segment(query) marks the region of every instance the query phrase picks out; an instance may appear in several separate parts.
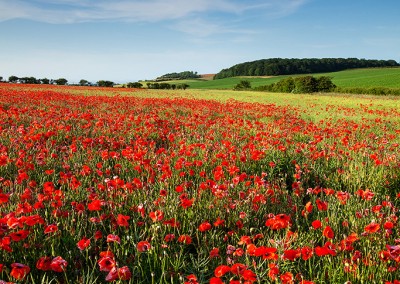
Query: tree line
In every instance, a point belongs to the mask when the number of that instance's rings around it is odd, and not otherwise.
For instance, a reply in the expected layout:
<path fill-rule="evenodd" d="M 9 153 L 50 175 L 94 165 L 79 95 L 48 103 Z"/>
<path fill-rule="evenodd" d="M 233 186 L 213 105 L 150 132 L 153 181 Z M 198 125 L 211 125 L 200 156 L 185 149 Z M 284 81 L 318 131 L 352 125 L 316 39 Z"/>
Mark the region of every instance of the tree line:
<path fill-rule="evenodd" d="M 176 73 L 178 72 L 170 73 L 166 74 L 156 78 L 156 81 L 178 80 L 190 79 L 194 79 L 199 78 L 202 76 L 198 75 L 198 72 L 188 71 L 183 71 L 183 72 Z"/>
<path fill-rule="evenodd" d="M 214 79 L 219 79 L 238 76 L 274 76 L 281 75 L 304 74 L 314 73 L 333 72 L 349 69 L 379 67 L 395 67 L 400 66 L 395 60 L 372 60 L 352 58 L 324 58 L 320 59 L 316 58 L 294 59 L 280 58 L 271 58 L 242 63 L 222 70 L 214 76 Z"/>

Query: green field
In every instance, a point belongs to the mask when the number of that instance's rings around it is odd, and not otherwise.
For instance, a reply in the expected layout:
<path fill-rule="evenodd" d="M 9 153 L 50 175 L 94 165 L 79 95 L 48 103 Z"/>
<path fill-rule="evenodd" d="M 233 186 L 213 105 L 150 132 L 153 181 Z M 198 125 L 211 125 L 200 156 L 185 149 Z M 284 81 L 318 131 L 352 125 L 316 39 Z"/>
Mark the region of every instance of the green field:
<path fill-rule="evenodd" d="M 311 74 L 315 76 L 327 76 L 332 77 L 333 82 L 339 87 L 358 87 L 362 88 L 377 87 L 396 88 L 400 88 L 400 68 L 369 68 L 367 69 L 355 69 L 329 73 Z M 167 83 L 175 84 L 185 83 L 189 85 L 191 89 L 231 89 L 242 80 L 250 80 L 252 87 L 256 87 L 264 85 L 269 85 L 289 76 L 277 76 L 269 78 L 255 77 L 235 77 L 209 81 L 203 80 L 191 80 L 169 81 Z M 301 75 L 292 75 L 295 76 L 303 76 Z"/>

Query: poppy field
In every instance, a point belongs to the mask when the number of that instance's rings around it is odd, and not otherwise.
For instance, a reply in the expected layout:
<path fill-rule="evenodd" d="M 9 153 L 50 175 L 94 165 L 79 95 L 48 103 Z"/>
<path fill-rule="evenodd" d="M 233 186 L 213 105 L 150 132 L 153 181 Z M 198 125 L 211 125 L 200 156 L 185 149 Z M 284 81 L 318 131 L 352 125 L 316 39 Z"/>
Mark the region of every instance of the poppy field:
<path fill-rule="evenodd" d="M 0 283 L 284 283 L 400 283 L 400 237 L 399 230 L 400 168 L 400 109 L 381 105 L 372 98 L 364 102 L 359 97 L 353 107 L 330 104 L 315 108 L 312 104 L 301 106 L 233 100 L 219 101 L 191 95 L 178 96 L 172 91 L 160 93 L 158 98 L 155 91 L 109 90 L 91 87 L 39 86 L 0 84 Z"/>

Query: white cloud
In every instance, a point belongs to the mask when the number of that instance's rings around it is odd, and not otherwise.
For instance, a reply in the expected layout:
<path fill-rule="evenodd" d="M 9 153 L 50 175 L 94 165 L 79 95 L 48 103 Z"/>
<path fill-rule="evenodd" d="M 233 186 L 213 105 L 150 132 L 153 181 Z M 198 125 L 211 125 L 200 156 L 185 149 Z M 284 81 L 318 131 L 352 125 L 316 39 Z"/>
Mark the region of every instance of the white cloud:
<path fill-rule="evenodd" d="M 237 0 L 130 0 L 116 0 L 112 1 L 100 0 L 29 0 L 0 0 L 0 21 L 20 18 L 56 24 L 103 21 L 152 22 L 167 20 L 181 19 L 189 16 L 198 15 L 211 12 L 220 12 L 239 15 L 249 10 L 265 10 L 269 13 L 279 14 L 283 16 L 293 12 L 309 0 L 285 0 L 249 1 L 245 2 Z"/>

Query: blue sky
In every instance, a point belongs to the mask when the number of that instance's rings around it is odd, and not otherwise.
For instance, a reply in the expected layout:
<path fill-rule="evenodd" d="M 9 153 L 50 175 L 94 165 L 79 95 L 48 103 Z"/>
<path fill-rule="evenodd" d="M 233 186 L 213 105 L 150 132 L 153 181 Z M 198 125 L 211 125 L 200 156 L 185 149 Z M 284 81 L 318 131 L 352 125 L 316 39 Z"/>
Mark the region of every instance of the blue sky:
<path fill-rule="evenodd" d="M 394 0 L 193 0 L 4 0 L 0 0 L 0 75 L 7 79 L 10 75 L 55 78 L 65 77 L 70 82 L 77 82 L 82 78 L 90 81 L 107 80 L 123 82 L 151 79 L 163 74 L 188 70 L 203 73 L 214 73 L 238 63 L 272 57 L 291 58 L 351 57 L 373 59 L 393 59 L 400 62 L 400 0 Z"/>

